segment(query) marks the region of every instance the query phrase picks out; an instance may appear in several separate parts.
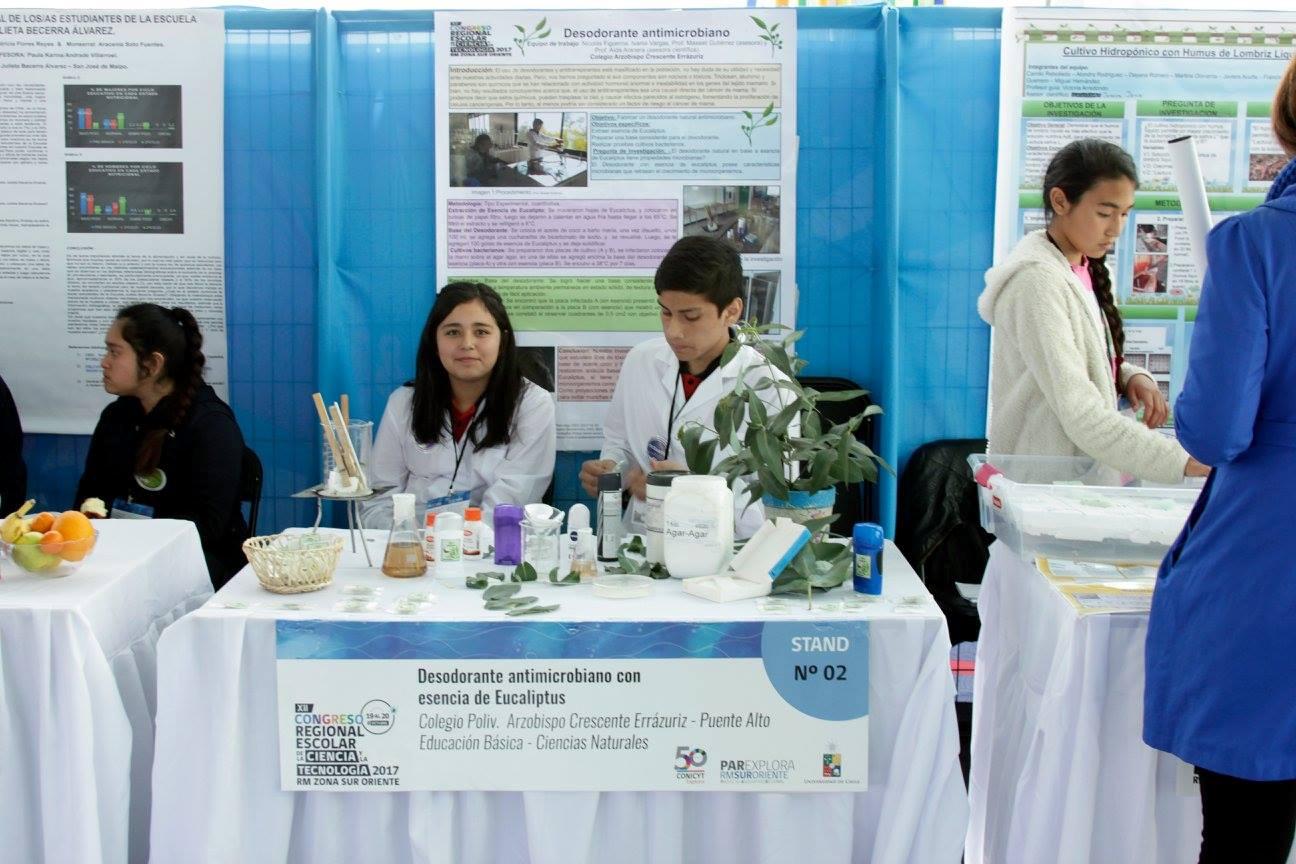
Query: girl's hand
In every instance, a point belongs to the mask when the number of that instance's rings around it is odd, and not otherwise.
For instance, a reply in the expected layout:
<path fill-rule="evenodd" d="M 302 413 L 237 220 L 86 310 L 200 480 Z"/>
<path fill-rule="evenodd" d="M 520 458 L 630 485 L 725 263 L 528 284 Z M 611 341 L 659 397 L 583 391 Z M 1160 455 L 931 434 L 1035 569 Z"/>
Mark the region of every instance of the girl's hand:
<path fill-rule="evenodd" d="M 1203 477 L 1208 476 L 1211 470 L 1210 466 L 1205 465 L 1194 458 L 1190 457 L 1184 471 L 1185 477 Z"/>
<path fill-rule="evenodd" d="M 1137 374 L 1127 382 L 1125 394 L 1134 410 L 1143 409 L 1143 422 L 1150 430 L 1161 427 L 1169 415 L 1168 403 L 1153 379 L 1145 374 Z"/>

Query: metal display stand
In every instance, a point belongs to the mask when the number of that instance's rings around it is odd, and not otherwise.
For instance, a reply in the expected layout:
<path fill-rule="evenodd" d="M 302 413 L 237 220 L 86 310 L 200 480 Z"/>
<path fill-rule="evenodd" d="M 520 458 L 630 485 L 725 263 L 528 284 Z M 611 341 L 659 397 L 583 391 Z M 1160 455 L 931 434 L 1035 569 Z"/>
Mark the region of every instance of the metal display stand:
<path fill-rule="evenodd" d="M 321 483 L 292 494 L 291 498 L 315 498 L 317 505 L 316 515 L 312 531 L 316 531 L 321 525 L 324 501 L 345 502 L 352 551 L 356 552 L 356 534 L 360 532 L 360 545 L 363 549 L 368 566 L 373 566 L 369 551 L 364 539 L 360 505 L 373 500 L 395 489 L 394 485 L 379 486 L 371 489 L 368 494 L 361 496 L 344 496 L 325 493 L 325 484 Z"/>

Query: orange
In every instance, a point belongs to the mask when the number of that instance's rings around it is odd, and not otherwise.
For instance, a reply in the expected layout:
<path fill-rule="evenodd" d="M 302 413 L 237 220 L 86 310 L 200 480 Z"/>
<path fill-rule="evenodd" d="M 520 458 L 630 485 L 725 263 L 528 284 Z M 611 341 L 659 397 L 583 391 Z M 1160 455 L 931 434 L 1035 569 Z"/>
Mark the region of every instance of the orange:
<path fill-rule="evenodd" d="M 79 561 L 85 558 L 94 546 L 94 530 L 90 521 L 83 513 L 69 509 L 55 519 L 53 529 L 62 535 L 65 542 L 63 547 L 59 553 L 64 560 Z"/>
<path fill-rule="evenodd" d="M 55 514 L 48 512 L 42 512 L 33 517 L 29 530 L 43 534 L 51 530 L 55 521 Z"/>
<path fill-rule="evenodd" d="M 41 551 L 53 555 L 61 554 L 64 539 L 61 533 L 55 530 L 44 531 L 39 543 Z"/>

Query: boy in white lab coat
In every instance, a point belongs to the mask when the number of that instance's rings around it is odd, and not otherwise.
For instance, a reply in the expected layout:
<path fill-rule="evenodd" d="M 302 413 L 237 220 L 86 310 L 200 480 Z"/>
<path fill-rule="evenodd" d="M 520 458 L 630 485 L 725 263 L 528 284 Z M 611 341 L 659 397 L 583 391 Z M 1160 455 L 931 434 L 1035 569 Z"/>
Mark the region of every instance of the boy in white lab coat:
<path fill-rule="evenodd" d="M 741 374 L 753 383 L 771 372 L 754 349 L 743 345 L 731 361 L 721 367 L 721 356 L 732 337 L 730 328 L 740 320 L 743 312 L 741 259 L 734 249 L 713 237 L 693 236 L 677 240 L 657 268 L 655 279 L 664 335 L 634 346 L 625 359 L 604 423 L 604 443 L 599 459 L 584 462 L 579 478 L 587 493 L 595 495 L 599 476 L 620 466 L 623 487 L 630 490 L 629 530 L 643 533 L 642 505 L 646 494 L 646 476 L 649 471 L 684 467 L 685 457 L 677 435 L 683 426 L 696 422 L 714 430 L 714 410 L 720 398 L 731 391 Z M 748 506 L 746 490 L 740 484 L 735 490 L 735 536 L 741 539 L 753 535 L 765 518 L 760 501 Z M 770 388 L 760 391 L 772 414 L 779 410 L 780 389 Z M 722 446 L 714 457 L 716 464 L 731 453 Z"/>

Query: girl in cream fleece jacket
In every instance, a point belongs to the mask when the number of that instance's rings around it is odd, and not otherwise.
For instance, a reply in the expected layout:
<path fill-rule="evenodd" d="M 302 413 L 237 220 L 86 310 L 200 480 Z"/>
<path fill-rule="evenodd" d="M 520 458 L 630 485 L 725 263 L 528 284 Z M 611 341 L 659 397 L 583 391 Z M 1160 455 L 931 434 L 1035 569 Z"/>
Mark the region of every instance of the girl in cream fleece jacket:
<path fill-rule="evenodd" d="M 1152 482 L 1177 483 L 1189 468 L 1189 457 L 1177 442 L 1116 411 L 1118 392 L 1126 394 L 1149 414 L 1164 416 L 1164 404 L 1148 372 L 1123 360 L 1123 330 L 1108 317 L 1116 314 L 1104 273 L 1097 290 L 1106 295 L 1106 310 L 1094 291 L 1092 274 L 1123 229 L 1137 183 L 1132 160 L 1121 149 L 1101 140 L 1075 141 L 1055 155 L 1044 178 L 1045 209 L 1050 228 L 1025 235 L 1006 260 L 986 273 L 986 288 L 978 300 L 978 313 L 995 328 L 992 357 L 989 445 L 990 453 L 1066 456 L 1088 455 L 1104 465 Z M 1188 473 L 1200 473 L 1196 462 Z"/>

